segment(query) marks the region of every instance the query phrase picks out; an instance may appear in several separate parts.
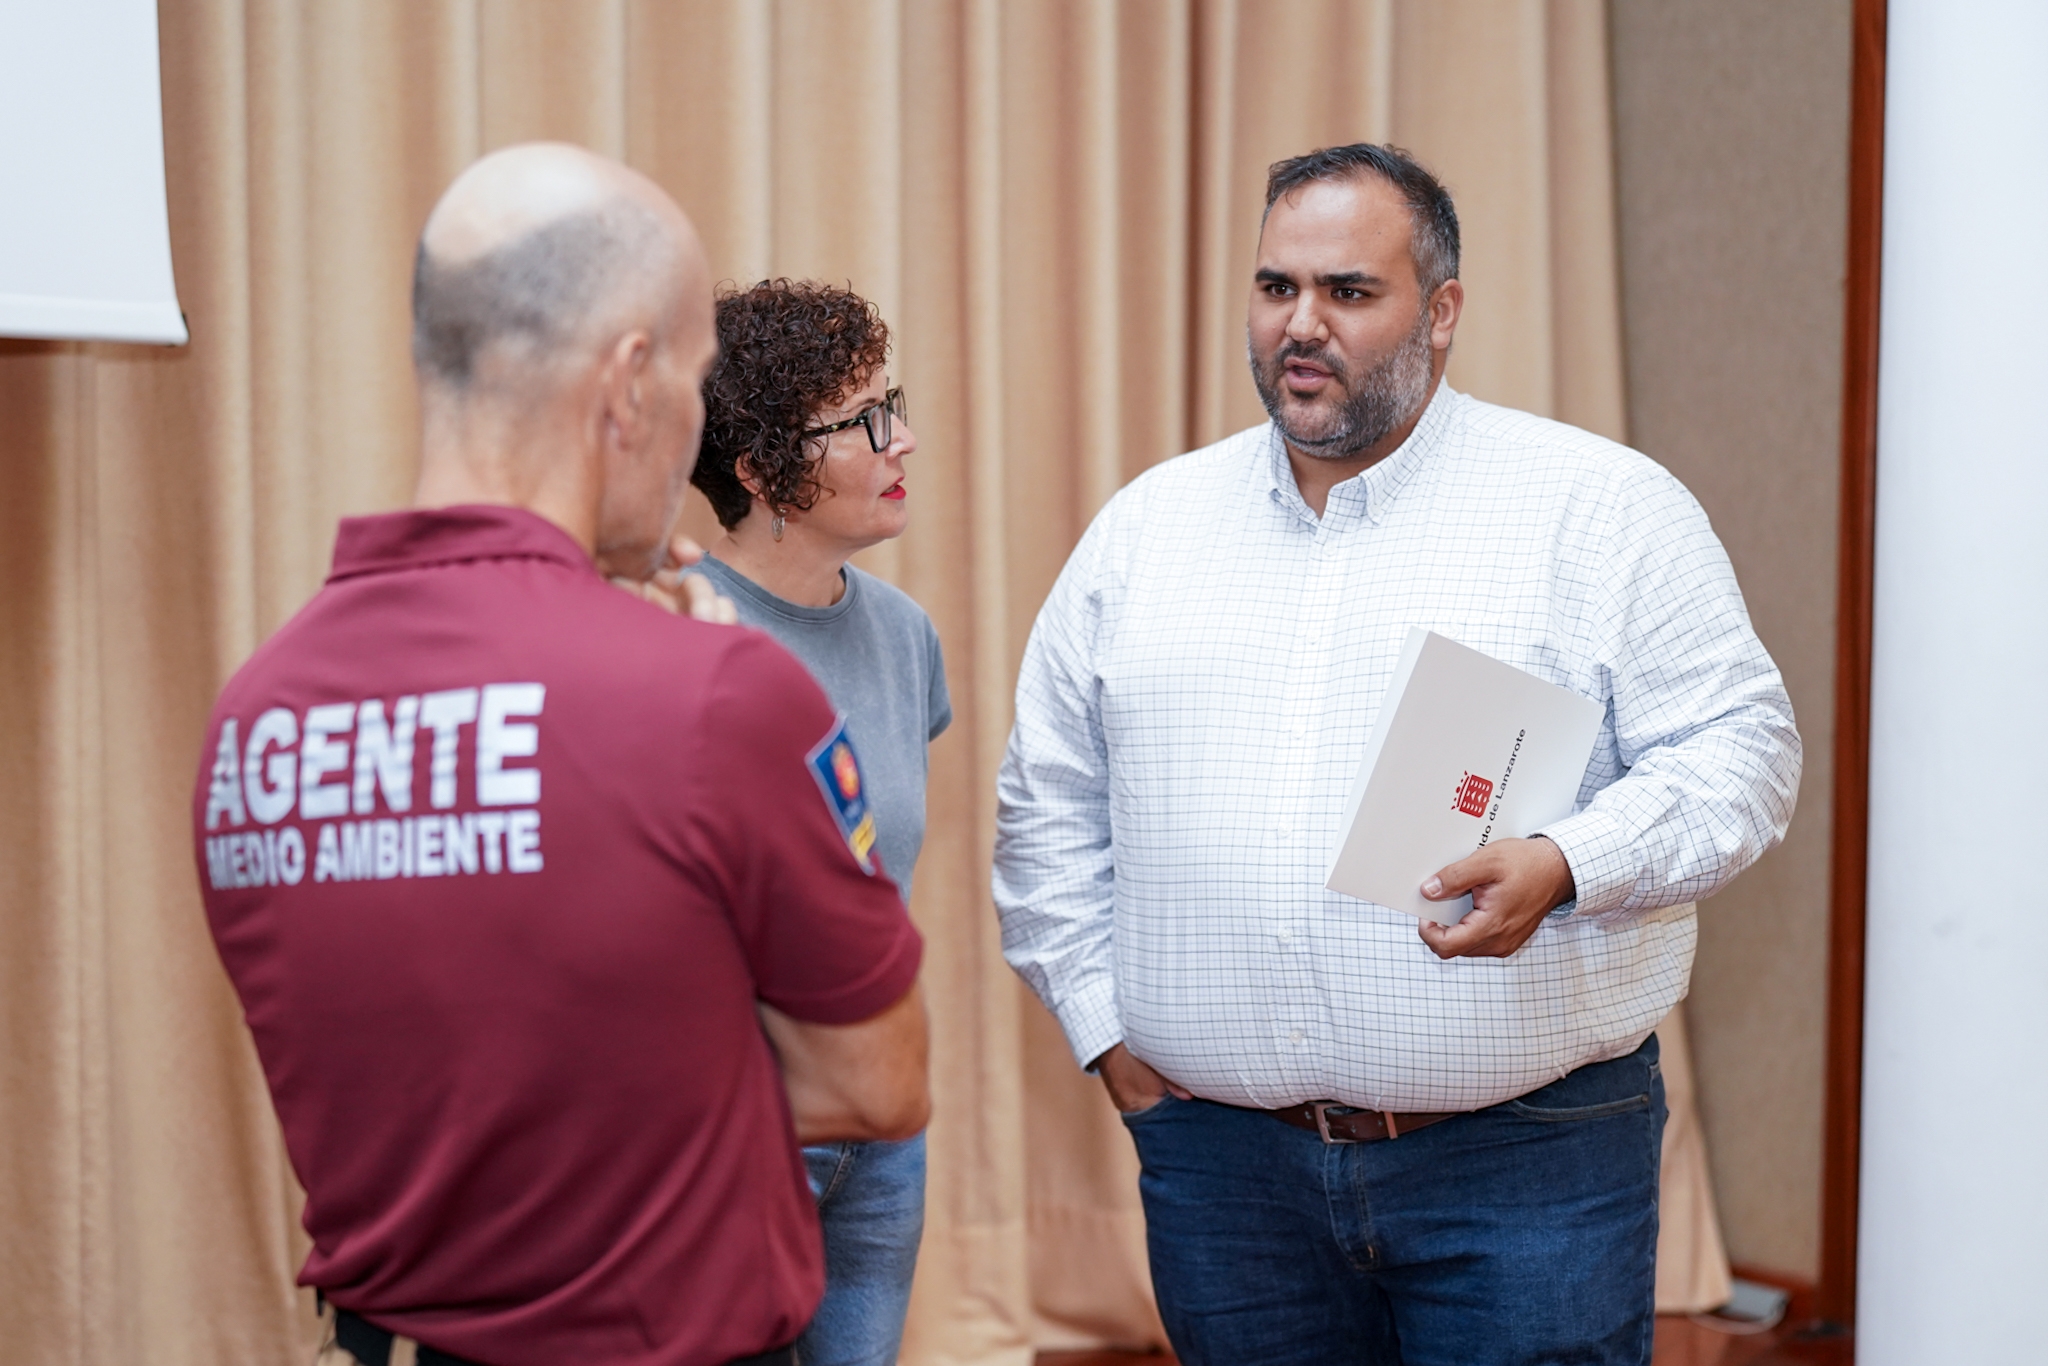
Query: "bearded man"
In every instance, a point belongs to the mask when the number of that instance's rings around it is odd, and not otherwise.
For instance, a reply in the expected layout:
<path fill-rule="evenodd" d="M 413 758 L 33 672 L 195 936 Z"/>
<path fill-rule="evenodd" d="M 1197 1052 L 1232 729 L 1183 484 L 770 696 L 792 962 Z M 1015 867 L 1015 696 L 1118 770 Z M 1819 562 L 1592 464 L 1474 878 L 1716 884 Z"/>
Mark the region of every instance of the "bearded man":
<path fill-rule="evenodd" d="M 1155 1289 L 1172 1344 L 1187 1366 L 1349 1362 L 1456 1364 L 1650 1361 L 1662 1095 L 1653 1027 L 1685 992 L 1696 934 L 1692 907 L 1782 839 L 1796 794 L 1801 748 L 1779 673 L 1753 633 L 1727 558 L 1695 500 L 1661 467 L 1610 440 L 1455 393 L 1442 378 L 1463 301 L 1455 207 L 1435 178 L 1398 149 L 1359 145 L 1321 150 L 1272 167 L 1248 314 L 1248 357 L 1271 422 L 1154 468 L 1107 504 L 1072 555 L 1037 621 L 1023 667 L 1001 794 L 994 885 L 1008 959 L 1060 1020 L 1078 1061 L 1099 1074 L 1137 1143 Z M 1402 645 L 1411 627 L 1429 628 L 1603 703 L 1607 714 L 1573 814 L 1526 839 L 1498 840 L 1426 880 L 1428 898 L 1474 897 L 1458 924 L 1434 925 L 1324 888 L 1329 853 Z"/>

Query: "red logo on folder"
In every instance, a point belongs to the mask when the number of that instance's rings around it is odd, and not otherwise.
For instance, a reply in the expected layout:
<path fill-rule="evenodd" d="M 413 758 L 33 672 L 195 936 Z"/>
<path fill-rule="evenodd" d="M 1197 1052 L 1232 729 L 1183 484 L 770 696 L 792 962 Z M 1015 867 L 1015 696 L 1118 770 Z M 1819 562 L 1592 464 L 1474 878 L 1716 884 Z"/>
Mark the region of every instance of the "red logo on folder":
<path fill-rule="evenodd" d="M 1467 772 L 1454 794 L 1454 808 L 1464 814 L 1476 817 L 1483 815 L 1493 791 L 1493 782 Z"/>

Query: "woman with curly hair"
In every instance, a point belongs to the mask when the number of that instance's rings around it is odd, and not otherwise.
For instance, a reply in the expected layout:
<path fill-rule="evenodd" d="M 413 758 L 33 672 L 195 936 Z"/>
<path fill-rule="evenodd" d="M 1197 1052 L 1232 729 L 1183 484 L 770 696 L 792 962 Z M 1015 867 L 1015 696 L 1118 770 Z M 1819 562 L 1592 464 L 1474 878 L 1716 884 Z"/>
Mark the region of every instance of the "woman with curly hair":
<path fill-rule="evenodd" d="M 706 426 L 693 482 L 708 498 L 724 530 L 699 567 L 735 605 L 741 623 L 766 631 L 805 664 L 845 719 L 862 771 L 855 776 L 874 819 L 873 853 L 907 899 L 925 828 L 927 746 L 952 720 L 939 642 L 928 616 L 907 594 L 847 563 L 854 553 L 902 534 L 908 518 L 904 460 L 917 449 L 899 388 L 890 388 L 885 367 L 890 335 L 874 305 L 848 291 L 810 282 L 777 280 L 722 294 L 716 306 L 721 358 L 705 382 Z M 923 1220 L 924 1138 L 896 1142 L 831 1143 L 803 1150 L 824 1233 L 828 1277 L 824 1299 L 796 1351 L 803 1366 L 888 1366 L 898 1355 Z M 862 835 L 854 830 L 848 838 L 863 858 Z"/>

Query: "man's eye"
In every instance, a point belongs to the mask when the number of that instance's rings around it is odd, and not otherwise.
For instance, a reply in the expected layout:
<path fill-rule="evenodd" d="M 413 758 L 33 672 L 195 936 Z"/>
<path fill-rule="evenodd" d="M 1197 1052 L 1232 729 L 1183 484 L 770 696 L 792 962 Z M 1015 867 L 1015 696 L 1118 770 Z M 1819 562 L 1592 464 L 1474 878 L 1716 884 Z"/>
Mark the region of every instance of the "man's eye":
<path fill-rule="evenodd" d="M 1358 289 L 1346 287 L 1340 287 L 1332 292 L 1340 299 L 1351 301 L 1362 299 L 1366 297 L 1364 291 Z"/>

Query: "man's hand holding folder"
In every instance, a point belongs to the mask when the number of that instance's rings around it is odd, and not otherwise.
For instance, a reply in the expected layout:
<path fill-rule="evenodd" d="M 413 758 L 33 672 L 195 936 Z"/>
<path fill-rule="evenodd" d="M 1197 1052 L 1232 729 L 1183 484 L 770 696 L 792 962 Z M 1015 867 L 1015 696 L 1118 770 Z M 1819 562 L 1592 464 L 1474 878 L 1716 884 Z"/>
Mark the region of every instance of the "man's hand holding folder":
<path fill-rule="evenodd" d="M 1511 956 L 1529 940 L 1552 910 L 1574 899 L 1576 882 L 1561 847 L 1536 832 L 1573 811 L 1605 712 L 1601 703 L 1425 629 L 1413 628 L 1408 636 L 1366 750 L 1326 881 L 1330 889 L 1419 916 L 1422 941 L 1441 958 Z"/>
<path fill-rule="evenodd" d="M 1474 907 L 1452 926 L 1424 919 L 1420 924 L 1421 938 L 1440 958 L 1510 956 L 1528 940 L 1551 910 L 1575 897 L 1575 886 L 1569 864 L 1557 846 L 1545 837 L 1499 839 L 1447 866 L 1421 884 L 1422 896 L 1434 902 L 1471 893 Z"/>

